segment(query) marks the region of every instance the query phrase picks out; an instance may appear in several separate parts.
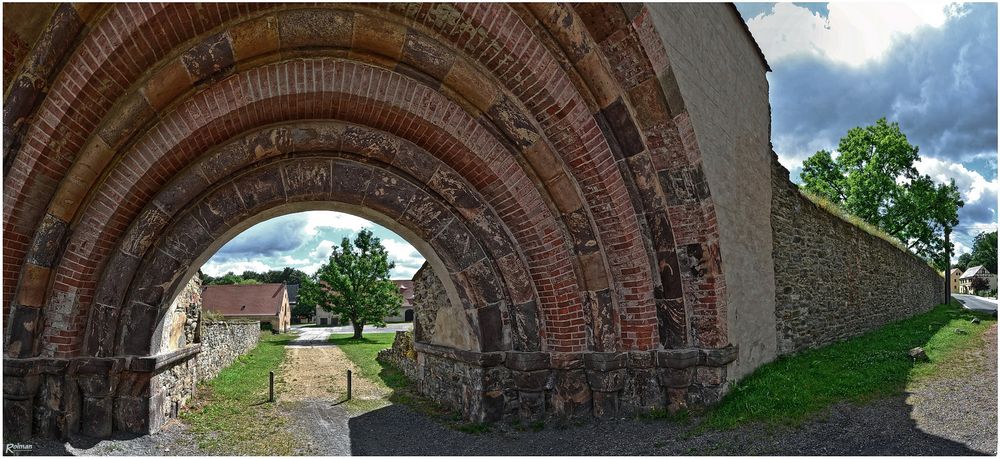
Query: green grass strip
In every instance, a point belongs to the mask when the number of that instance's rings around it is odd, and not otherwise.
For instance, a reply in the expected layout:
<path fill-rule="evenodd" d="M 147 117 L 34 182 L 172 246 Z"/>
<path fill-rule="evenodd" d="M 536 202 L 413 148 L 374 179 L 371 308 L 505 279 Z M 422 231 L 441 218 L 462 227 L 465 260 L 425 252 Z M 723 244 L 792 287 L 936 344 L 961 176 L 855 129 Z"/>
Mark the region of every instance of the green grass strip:
<path fill-rule="evenodd" d="M 938 374 L 951 355 L 982 342 L 982 335 L 988 327 L 997 322 L 991 316 L 972 312 L 953 305 L 941 305 L 928 312 L 887 325 L 862 336 L 820 348 L 781 358 L 763 366 L 735 385 L 721 403 L 708 411 L 704 427 L 726 428 L 752 421 L 761 421 L 767 424 L 796 424 L 838 402 L 857 402 L 903 393 L 908 383 Z M 923 347 L 931 362 L 914 364 L 907 351 L 918 346 Z M 978 325 L 970 323 L 973 316 L 982 319 Z M 956 333 L 955 329 L 966 330 L 967 334 Z"/>
<path fill-rule="evenodd" d="M 277 335 L 262 333 L 260 344 L 250 352 L 240 357 L 215 378 L 200 385 L 196 405 L 182 414 L 181 418 L 189 424 L 200 449 L 209 454 L 243 455 L 293 455 L 297 446 L 297 438 L 286 429 L 286 419 L 278 410 L 275 403 L 268 403 L 269 371 L 276 371 L 284 359 L 285 345 L 295 338 L 293 334 Z"/>

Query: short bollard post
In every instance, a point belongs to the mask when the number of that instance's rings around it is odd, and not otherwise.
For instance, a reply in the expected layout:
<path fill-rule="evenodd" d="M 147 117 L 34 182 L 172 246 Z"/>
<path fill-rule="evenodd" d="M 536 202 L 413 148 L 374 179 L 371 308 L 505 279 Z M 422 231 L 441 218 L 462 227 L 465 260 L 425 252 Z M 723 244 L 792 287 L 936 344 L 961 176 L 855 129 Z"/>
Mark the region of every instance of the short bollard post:
<path fill-rule="evenodd" d="M 269 402 L 274 402 L 274 372 L 270 370 L 269 375 Z"/>
<path fill-rule="evenodd" d="M 351 370 L 347 370 L 347 400 L 350 400 L 352 397 L 352 372 Z"/>

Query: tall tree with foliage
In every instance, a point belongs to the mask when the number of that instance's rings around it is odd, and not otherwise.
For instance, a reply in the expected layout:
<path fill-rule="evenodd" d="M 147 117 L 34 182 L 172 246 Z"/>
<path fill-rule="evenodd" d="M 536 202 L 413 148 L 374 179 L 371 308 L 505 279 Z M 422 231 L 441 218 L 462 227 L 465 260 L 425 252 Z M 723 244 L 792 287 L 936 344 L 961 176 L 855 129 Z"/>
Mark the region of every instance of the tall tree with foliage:
<path fill-rule="evenodd" d="M 389 278 L 389 272 L 394 266 L 380 240 L 370 230 L 362 230 L 353 242 L 345 236 L 339 247 L 334 246 L 328 262 L 320 267 L 312 282 L 301 285 L 299 293 L 299 302 L 305 301 L 317 305 L 352 322 L 355 339 L 360 339 L 365 325 L 385 326 L 384 318 L 398 313 L 402 300 L 397 287 Z"/>
<path fill-rule="evenodd" d="M 992 232 L 981 232 L 975 238 L 973 244 L 972 251 L 969 255 L 967 267 L 972 267 L 982 265 L 992 273 L 997 273 L 998 263 L 998 234 L 996 230 Z"/>
<path fill-rule="evenodd" d="M 930 176 L 918 174 L 914 164 L 919 158 L 919 148 L 911 145 L 897 123 L 889 123 L 883 117 L 870 126 L 852 128 L 840 141 L 836 159 L 830 151 L 819 151 L 805 161 L 801 175 L 804 190 L 825 198 L 903 242 L 915 253 L 943 269 L 948 261 L 943 240 L 944 228 L 951 228 L 958 224 L 958 208 L 964 205 L 954 181 L 946 185 L 934 183 Z"/>
<path fill-rule="evenodd" d="M 314 292 L 318 292 L 318 287 L 312 277 L 307 275 L 300 279 L 297 303 L 291 312 L 295 316 L 305 316 L 311 319 L 315 314 L 315 309 L 319 303 Z"/>

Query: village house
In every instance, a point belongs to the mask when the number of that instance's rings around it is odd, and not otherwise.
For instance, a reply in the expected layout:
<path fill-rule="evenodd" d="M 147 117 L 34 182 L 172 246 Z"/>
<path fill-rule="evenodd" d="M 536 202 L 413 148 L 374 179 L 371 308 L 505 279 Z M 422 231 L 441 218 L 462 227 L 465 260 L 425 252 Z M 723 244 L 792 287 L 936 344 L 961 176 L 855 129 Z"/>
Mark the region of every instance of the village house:
<path fill-rule="evenodd" d="M 953 293 L 959 293 L 959 280 L 963 272 L 960 268 L 953 268 L 949 273 L 950 291 Z"/>
<path fill-rule="evenodd" d="M 397 315 L 385 317 L 385 321 L 389 323 L 396 322 L 412 322 L 414 319 L 414 313 L 412 304 L 413 294 L 413 281 L 406 279 L 396 279 L 392 280 L 397 286 L 403 299 Z M 339 320 L 338 315 L 317 306 L 314 318 L 314 323 L 321 326 L 329 326 L 348 325 L 347 322 Z"/>
<path fill-rule="evenodd" d="M 202 293 L 203 310 L 211 311 L 222 316 L 227 320 L 242 319 L 260 321 L 262 325 L 269 324 L 271 330 L 280 333 L 286 332 L 290 326 L 290 310 L 287 289 L 285 284 L 270 284 L 232 285 L 210 285 L 205 287 Z"/>
<path fill-rule="evenodd" d="M 972 288 L 973 279 L 978 278 L 985 279 L 988 287 L 982 290 L 993 290 L 997 289 L 997 276 L 995 273 L 991 273 L 988 269 L 981 265 L 978 266 L 970 267 L 962 274 L 959 280 L 959 293 L 972 294 L 976 293 Z"/>

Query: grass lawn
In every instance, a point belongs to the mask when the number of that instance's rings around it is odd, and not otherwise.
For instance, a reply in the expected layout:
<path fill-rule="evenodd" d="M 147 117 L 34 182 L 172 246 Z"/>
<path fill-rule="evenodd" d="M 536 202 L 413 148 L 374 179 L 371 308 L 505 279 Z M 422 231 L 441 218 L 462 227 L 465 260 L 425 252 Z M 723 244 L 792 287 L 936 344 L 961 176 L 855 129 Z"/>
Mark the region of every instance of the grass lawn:
<path fill-rule="evenodd" d="M 988 315 L 972 312 L 953 305 L 940 305 L 929 312 L 887 325 L 860 337 L 780 359 L 764 366 L 734 386 L 721 403 L 706 413 L 705 427 L 726 428 L 750 421 L 761 421 L 771 424 L 796 424 L 834 404 L 843 401 L 857 402 L 903 393 L 907 386 L 941 373 L 954 371 L 949 360 L 971 346 L 982 343 L 983 332 L 997 321 Z M 931 361 L 925 363 L 913 363 L 907 352 L 917 346 L 923 347 Z M 980 317 L 981 323 L 971 324 L 972 317 Z M 964 329 L 968 334 L 955 333 L 955 329 Z"/>
<path fill-rule="evenodd" d="M 389 365 L 383 364 L 377 361 L 376 357 L 379 351 L 391 347 L 395 337 L 394 331 L 386 333 L 365 333 L 361 339 L 353 339 L 351 334 L 335 334 L 330 337 L 330 342 L 336 344 L 358 368 L 361 374 L 359 375 L 391 389 L 397 389 L 407 386 L 409 382 L 403 373 Z"/>
<path fill-rule="evenodd" d="M 240 357 L 215 378 L 200 385 L 196 404 L 180 416 L 191 426 L 200 448 L 209 454 L 244 455 L 293 455 L 297 446 L 297 439 L 285 426 L 286 420 L 278 411 L 275 403 L 268 403 L 268 373 L 278 368 L 284 358 L 285 347 L 295 336 L 289 334 L 277 335 L 263 333 L 259 344 L 254 350 Z"/>
<path fill-rule="evenodd" d="M 392 390 L 387 401 L 378 401 L 352 400 L 349 406 L 355 411 L 367 411 L 385 406 L 389 402 L 407 405 L 417 411 L 437 419 L 444 424 L 461 431 L 478 432 L 483 429 L 479 423 L 466 423 L 458 412 L 419 395 L 413 389 L 411 382 L 401 371 L 390 365 L 376 361 L 377 353 L 381 350 L 391 347 L 395 337 L 394 331 L 387 333 L 366 333 L 361 340 L 352 339 L 352 334 L 335 334 L 330 337 L 330 342 L 336 344 L 359 369 L 360 376 L 371 380 Z"/>

